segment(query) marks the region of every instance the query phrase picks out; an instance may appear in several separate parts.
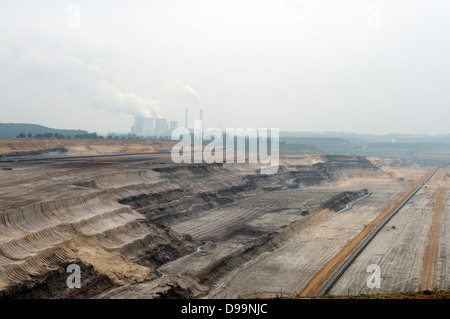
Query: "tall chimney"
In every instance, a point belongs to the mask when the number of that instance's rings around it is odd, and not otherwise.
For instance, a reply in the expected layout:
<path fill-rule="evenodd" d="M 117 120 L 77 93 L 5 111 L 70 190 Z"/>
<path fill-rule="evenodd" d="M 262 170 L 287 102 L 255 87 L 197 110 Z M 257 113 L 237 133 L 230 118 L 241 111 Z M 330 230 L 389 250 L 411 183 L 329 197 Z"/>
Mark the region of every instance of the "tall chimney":
<path fill-rule="evenodd" d="M 200 109 L 200 120 L 203 121 L 203 111 L 204 110 Z"/>
<path fill-rule="evenodd" d="M 188 108 L 186 108 L 185 111 L 185 128 L 188 128 Z"/>

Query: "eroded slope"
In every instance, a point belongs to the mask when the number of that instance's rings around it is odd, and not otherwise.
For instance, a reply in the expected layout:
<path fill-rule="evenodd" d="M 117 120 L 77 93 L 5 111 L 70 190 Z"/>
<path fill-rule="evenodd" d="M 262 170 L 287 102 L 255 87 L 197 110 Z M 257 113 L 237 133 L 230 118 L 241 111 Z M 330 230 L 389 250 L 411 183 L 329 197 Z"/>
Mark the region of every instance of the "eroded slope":
<path fill-rule="evenodd" d="M 276 175 L 260 175 L 258 167 L 245 164 L 152 165 L 143 164 L 118 170 L 106 169 L 99 173 L 83 173 L 2 188 L 0 192 L 0 288 L 3 297 L 23 298 L 100 297 L 196 297 L 205 295 L 222 277 L 264 253 L 274 251 L 285 244 L 287 240 L 327 214 L 343 210 L 354 201 L 367 195 L 369 191 L 362 187 L 347 186 L 334 189 L 333 182 L 357 175 L 383 175 L 382 171 L 364 157 L 334 156 L 316 157 L 312 160 L 304 157 L 287 157 Z M 77 293 L 67 288 L 64 280 L 65 268 L 69 263 L 78 263 L 82 269 L 82 291 Z"/>

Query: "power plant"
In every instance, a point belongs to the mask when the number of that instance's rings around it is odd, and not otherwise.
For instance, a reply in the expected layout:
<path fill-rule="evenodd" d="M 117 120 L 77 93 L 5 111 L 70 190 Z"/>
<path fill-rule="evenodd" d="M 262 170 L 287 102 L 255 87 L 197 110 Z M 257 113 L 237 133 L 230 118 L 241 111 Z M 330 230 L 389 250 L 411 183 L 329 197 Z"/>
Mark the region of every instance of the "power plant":
<path fill-rule="evenodd" d="M 155 135 L 155 130 L 154 119 L 152 118 L 143 118 L 142 120 L 143 124 L 142 129 L 142 135 L 146 136 L 150 136 Z"/>
<path fill-rule="evenodd" d="M 138 136 L 149 137 L 170 137 L 173 130 L 178 127 L 178 121 L 168 121 L 167 118 L 162 117 L 158 118 L 149 117 L 135 116 L 135 120 L 134 124 L 131 128 L 131 133 Z M 188 116 L 188 107 L 185 110 L 185 127 L 189 129 Z M 201 108 L 199 115 L 199 119 L 203 121 L 203 111 Z"/>
<path fill-rule="evenodd" d="M 170 121 L 169 124 L 169 129 L 171 132 L 178 127 L 178 122 L 176 121 Z"/>
<path fill-rule="evenodd" d="M 167 119 L 165 118 L 159 118 L 145 117 L 135 116 L 135 125 L 131 127 L 131 133 L 140 136 L 148 137 L 152 137 L 156 136 L 157 137 L 170 136 L 171 131 L 168 126 Z M 171 121 L 171 127 L 176 128 L 177 122 L 175 121 Z"/>

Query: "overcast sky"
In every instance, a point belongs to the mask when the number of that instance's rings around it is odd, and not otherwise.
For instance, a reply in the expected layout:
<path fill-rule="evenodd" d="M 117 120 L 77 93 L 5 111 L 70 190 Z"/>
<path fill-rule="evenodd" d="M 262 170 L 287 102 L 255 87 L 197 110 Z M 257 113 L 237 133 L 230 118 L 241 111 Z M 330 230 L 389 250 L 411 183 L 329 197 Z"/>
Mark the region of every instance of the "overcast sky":
<path fill-rule="evenodd" d="M 1 122 L 34 123 L 57 128 L 77 128 L 99 132 L 113 131 L 129 132 L 135 114 L 164 117 L 179 121 L 179 126 L 184 126 L 184 108 L 189 107 L 191 122 L 204 109 L 204 127 L 237 128 L 277 128 L 281 130 L 323 132 L 334 131 L 365 133 L 450 133 L 450 1 L 389 0 L 385 1 L 339 0 L 207 1 L 94 1 L 12 1 L 0 0 L 0 48 Z"/>

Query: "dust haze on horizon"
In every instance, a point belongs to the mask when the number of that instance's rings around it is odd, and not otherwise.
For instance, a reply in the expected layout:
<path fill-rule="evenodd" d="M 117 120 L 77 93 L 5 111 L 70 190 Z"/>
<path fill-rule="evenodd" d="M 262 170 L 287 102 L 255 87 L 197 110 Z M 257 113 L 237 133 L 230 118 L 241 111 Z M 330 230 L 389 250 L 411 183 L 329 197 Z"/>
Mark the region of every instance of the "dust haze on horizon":
<path fill-rule="evenodd" d="M 34 123 L 57 128 L 73 128 L 99 132 L 129 132 L 135 115 L 166 117 L 184 126 L 184 109 L 189 107 L 191 124 L 200 109 L 204 109 L 204 127 L 268 127 L 291 131 L 314 132 L 332 131 L 377 134 L 397 133 L 430 134 L 450 133 L 448 122 L 450 115 L 450 19 L 450 3 L 445 1 L 308 1 L 283 0 L 279 1 L 104 1 L 89 2 L 45 1 L 4 1 L 0 2 L 0 43 L 1 123 Z"/>

